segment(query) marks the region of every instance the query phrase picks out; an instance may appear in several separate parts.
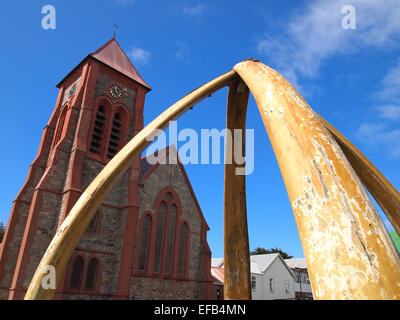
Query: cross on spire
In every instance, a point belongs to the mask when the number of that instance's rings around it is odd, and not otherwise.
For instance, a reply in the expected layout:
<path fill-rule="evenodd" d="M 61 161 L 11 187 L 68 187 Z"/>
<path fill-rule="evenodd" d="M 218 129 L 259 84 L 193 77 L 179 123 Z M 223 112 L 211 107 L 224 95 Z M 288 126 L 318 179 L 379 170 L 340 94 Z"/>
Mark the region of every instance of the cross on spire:
<path fill-rule="evenodd" d="M 113 39 L 115 39 L 116 32 L 118 28 L 119 27 L 115 24 L 113 24 L 114 26 Z"/>

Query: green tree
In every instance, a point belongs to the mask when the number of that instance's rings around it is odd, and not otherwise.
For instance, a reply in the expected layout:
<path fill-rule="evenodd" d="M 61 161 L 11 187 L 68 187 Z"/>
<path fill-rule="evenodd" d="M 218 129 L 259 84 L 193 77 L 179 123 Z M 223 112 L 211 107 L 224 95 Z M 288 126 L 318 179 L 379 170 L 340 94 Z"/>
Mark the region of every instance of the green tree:
<path fill-rule="evenodd" d="M 5 230 L 6 229 L 3 223 L 4 222 L 0 222 L 0 244 L 2 241 L 4 236 Z"/>
<path fill-rule="evenodd" d="M 266 249 L 261 247 L 257 247 L 255 250 L 250 252 L 251 255 L 269 254 L 274 253 L 279 253 L 282 257 L 284 259 L 290 259 L 294 257 L 285 252 L 280 248 L 276 248 Z"/>

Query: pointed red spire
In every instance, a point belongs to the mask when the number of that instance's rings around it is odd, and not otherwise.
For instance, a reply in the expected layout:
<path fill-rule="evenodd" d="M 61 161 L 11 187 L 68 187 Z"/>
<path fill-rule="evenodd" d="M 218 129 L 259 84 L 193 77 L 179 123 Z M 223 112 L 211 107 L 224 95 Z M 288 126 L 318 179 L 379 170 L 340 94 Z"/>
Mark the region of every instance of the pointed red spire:
<path fill-rule="evenodd" d="M 151 89 L 139 74 L 134 66 L 115 39 L 113 38 L 96 51 L 90 54 L 90 56 L 102 62 L 112 68 L 118 71 L 139 83 L 145 87 L 149 90 Z"/>

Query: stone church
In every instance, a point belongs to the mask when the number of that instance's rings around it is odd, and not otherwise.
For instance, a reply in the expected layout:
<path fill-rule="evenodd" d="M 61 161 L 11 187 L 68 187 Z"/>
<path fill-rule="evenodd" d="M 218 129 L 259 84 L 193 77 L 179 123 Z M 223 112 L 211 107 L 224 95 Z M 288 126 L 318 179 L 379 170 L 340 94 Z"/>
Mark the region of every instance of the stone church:
<path fill-rule="evenodd" d="M 22 299 L 41 259 L 57 229 L 81 194 L 100 171 L 127 142 L 143 128 L 143 111 L 146 94 L 151 90 L 121 48 L 114 37 L 96 51 L 88 55 L 57 85 L 59 92 L 55 107 L 48 123 L 44 129 L 37 156 L 29 168 L 27 179 L 13 203 L 5 235 L 0 247 L 0 299 Z M 98 210 L 76 248 L 61 281 L 56 290 L 55 299 L 210 299 L 213 295 L 211 271 L 211 253 L 207 241 L 207 233 L 209 229 L 182 164 L 150 164 L 144 157 L 134 162 L 118 181 Z M 176 155 L 176 148 L 170 147 L 160 151 L 165 158 Z"/>

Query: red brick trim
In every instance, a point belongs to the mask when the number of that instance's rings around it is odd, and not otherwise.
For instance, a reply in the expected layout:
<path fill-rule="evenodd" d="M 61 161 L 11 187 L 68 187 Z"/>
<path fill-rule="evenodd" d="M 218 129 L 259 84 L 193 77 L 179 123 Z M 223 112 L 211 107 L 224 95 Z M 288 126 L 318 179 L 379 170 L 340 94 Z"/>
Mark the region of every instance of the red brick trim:
<path fill-rule="evenodd" d="M 114 253 L 112 252 L 105 251 L 101 250 L 86 248 L 80 247 L 76 247 L 75 250 L 78 251 L 93 253 L 97 254 L 110 255 L 114 255 Z"/>

